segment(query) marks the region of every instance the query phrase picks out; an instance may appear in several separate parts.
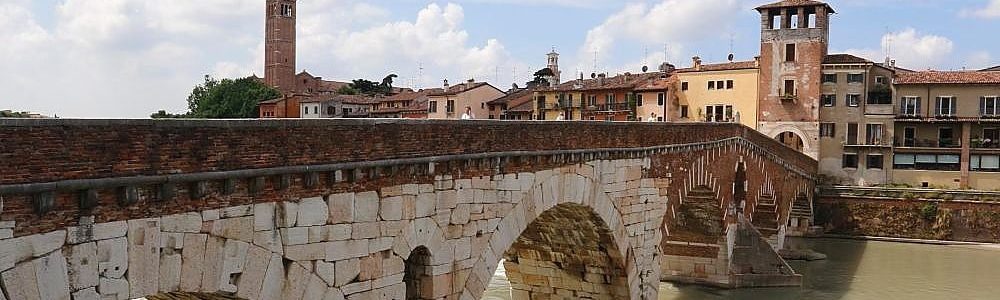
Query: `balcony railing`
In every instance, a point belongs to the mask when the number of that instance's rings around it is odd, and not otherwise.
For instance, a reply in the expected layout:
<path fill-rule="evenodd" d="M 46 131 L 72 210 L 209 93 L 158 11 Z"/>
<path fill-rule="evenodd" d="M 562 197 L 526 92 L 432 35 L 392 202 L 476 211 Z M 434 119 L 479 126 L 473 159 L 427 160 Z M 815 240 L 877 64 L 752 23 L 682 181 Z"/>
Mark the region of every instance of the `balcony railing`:
<path fill-rule="evenodd" d="M 962 146 L 960 142 L 956 141 L 940 140 L 918 139 L 904 139 L 902 140 L 897 140 L 894 142 L 894 146 L 899 147 L 909 147 L 932 148 L 961 148 Z"/>
<path fill-rule="evenodd" d="M 630 111 L 631 107 L 626 103 L 614 103 L 612 104 L 606 104 L 590 105 L 584 108 L 585 110 L 592 111 Z"/>
<path fill-rule="evenodd" d="M 982 149 L 1000 149 L 1000 140 L 988 139 L 979 139 L 975 138 L 970 140 L 970 144 L 971 148 Z"/>

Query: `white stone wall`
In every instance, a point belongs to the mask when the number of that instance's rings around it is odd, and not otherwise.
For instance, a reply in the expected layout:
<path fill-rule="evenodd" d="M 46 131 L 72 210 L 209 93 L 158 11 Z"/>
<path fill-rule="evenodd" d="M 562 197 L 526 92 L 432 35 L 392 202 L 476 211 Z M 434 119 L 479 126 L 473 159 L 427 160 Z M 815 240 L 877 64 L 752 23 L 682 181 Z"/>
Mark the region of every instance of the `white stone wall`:
<path fill-rule="evenodd" d="M 630 260 L 625 263 L 631 298 L 655 297 L 660 272 L 657 251 L 666 198 L 660 196 L 653 179 L 643 179 L 644 169 L 650 167 L 647 159 L 592 162 L 544 171 L 463 179 L 439 175 L 433 184 L 403 184 L 372 191 L 328 195 L 285 202 L 246 205 L 146 219 L 94 224 L 92 217 L 83 217 L 78 225 L 54 232 L 16 238 L 0 237 L 0 277 L 5 293 L 0 293 L 0 299 L 127 299 L 171 291 L 224 292 L 248 299 L 403 299 L 407 291 L 404 281 L 405 260 L 416 247 L 425 246 L 432 255 L 424 271 L 429 283 L 421 294 L 427 298 L 478 299 L 494 273 L 500 258 L 526 227 L 544 211 L 562 203 L 578 203 L 592 208 L 612 232 L 616 248 Z"/>

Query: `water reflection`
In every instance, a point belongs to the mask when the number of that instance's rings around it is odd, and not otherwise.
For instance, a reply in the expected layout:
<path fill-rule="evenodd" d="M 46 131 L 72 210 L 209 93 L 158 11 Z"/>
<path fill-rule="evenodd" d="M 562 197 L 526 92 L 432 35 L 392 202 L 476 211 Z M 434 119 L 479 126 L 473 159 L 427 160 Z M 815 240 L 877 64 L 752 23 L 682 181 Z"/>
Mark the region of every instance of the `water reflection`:
<path fill-rule="evenodd" d="M 968 246 L 943 246 L 828 239 L 789 240 L 828 255 L 828 260 L 813 262 L 790 262 L 793 268 L 804 275 L 804 286 L 799 288 L 780 288 L 724 290 L 691 285 L 676 285 L 667 283 L 660 285 L 660 300 L 711 299 L 814 299 L 818 300 L 849 299 L 900 299 L 913 300 L 936 299 L 1000 299 L 1000 248 Z M 483 299 L 496 300 L 510 300 L 509 285 L 501 267 L 491 283 Z"/>

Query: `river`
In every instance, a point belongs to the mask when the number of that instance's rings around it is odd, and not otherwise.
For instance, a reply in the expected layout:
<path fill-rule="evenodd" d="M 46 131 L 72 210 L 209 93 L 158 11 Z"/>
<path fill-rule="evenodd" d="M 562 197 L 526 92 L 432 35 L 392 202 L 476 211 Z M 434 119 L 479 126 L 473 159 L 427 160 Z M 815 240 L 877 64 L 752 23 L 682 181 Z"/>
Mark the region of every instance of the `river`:
<path fill-rule="evenodd" d="M 690 285 L 660 284 L 660 300 L 712 299 L 769 300 L 792 299 L 830 300 L 837 299 L 903 299 L 907 300 L 954 299 L 1000 299 L 1000 248 L 981 246 L 947 246 L 833 239 L 790 239 L 789 242 L 799 244 L 828 255 L 828 260 L 809 262 L 790 261 L 791 266 L 804 276 L 804 285 L 800 287 L 726 290 Z M 501 266 L 484 295 L 483 300 L 509 300 L 509 286 Z"/>

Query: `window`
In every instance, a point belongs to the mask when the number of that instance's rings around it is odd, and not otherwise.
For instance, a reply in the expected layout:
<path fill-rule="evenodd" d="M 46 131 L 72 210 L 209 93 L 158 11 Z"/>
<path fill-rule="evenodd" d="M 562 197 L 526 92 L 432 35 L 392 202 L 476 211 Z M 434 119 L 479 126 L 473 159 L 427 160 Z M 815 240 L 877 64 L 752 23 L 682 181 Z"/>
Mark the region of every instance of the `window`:
<path fill-rule="evenodd" d="M 716 89 L 715 81 L 708 81 L 708 90 L 712 90 Z"/>
<path fill-rule="evenodd" d="M 597 104 L 597 96 L 595 95 L 590 95 L 588 96 L 589 106 L 596 106 Z"/>
<path fill-rule="evenodd" d="M 303 114 L 308 114 L 309 112 L 309 111 L 308 107 L 303 107 Z"/>
<path fill-rule="evenodd" d="M 918 116 L 921 112 L 921 102 L 919 97 L 904 97 L 901 99 L 900 114 L 904 116 Z"/>
<path fill-rule="evenodd" d="M 903 146 L 906 147 L 914 147 L 916 143 L 916 128 L 912 127 L 905 127 L 904 129 Z"/>
<path fill-rule="evenodd" d="M 860 73 L 858 74 L 849 74 L 847 75 L 847 79 L 848 83 L 863 83 L 865 75 Z"/>
<path fill-rule="evenodd" d="M 1000 129 L 996 128 L 983 128 L 983 137 L 984 145 L 994 147 L 1000 142 Z"/>
<path fill-rule="evenodd" d="M 1000 97 L 996 96 L 990 96 L 986 97 L 981 97 L 980 102 L 980 110 L 981 116 L 986 117 L 997 117 L 1000 113 Z"/>
<path fill-rule="evenodd" d="M 1000 156 L 992 155 L 972 155 L 970 165 L 972 171 L 974 171 L 1000 172 Z"/>
<path fill-rule="evenodd" d="M 823 137 L 831 137 L 829 138 L 835 137 L 836 131 L 835 123 L 821 123 L 820 126 L 820 136 Z"/>
<path fill-rule="evenodd" d="M 336 107 L 331 106 L 327 108 L 327 115 L 332 116 L 336 115 Z"/>
<path fill-rule="evenodd" d="M 951 117 L 955 115 L 955 97 L 939 97 L 936 99 L 935 112 L 935 116 L 940 117 Z"/>
<path fill-rule="evenodd" d="M 689 106 L 687 105 L 682 105 L 680 109 L 680 117 L 683 118 L 688 118 Z"/>
<path fill-rule="evenodd" d="M 643 95 L 641 94 L 636 94 L 635 97 L 636 101 L 636 105 L 640 107 L 643 106 Z"/>
<path fill-rule="evenodd" d="M 446 105 L 446 112 L 449 113 L 454 113 L 455 111 L 455 101 L 453 100 L 447 100 Z"/>
<path fill-rule="evenodd" d="M 724 81 L 717 81 L 716 84 L 717 89 L 724 89 Z"/>
<path fill-rule="evenodd" d="M 849 94 L 847 95 L 846 96 L 846 102 L 847 106 L 854 107 L 858 107 L 860 102 L 860 95 L 858 94 Z"/>
<path fill-rule="evenodd" d="M 663 117 L 657 117 L 657 121 L 659 122 L 663 122 L 664 121 Z"/>
<path fill-rule="evenodd" d="M 785 87 L 783 95 L 788 96 L 794 96 L 795 94 L 795 81 L 793 80 L 785 80 L 785 82 L 784 87 Z"/>
<path fill-rule="evenodd" d="M 836 95 L 834 94 L 823 94 L 825 95 L 821 95 L 822 105 L 825 107 L 832 107 L 836 105 Z"/>
<path fill-rule="evenodd" d="M 884 156 L 881 154 L 868 154 L 866 158 L 866 165 L 868 169 L 883 169 L 884 167 Z"/>
<path fill-rule="evenodd" d="M 881 145 L 883 136 L 883 124 L 866 124 L 866 145 Z"/>
<path fill-rule="evenodd" d="M 954 130 L 950 127 L 939 127 L 938 138 L 939 147 L 950 147 L 955 146 L 954 142 Z"/>
<path fill-rule="evenodd" d="M 281 4 L 281 16 L 288 17 L 292 17 L 293 15 L 293 8 L 292 4 Z"/>
<path fill-rule="evenodd" d="M 793 62 L 795 61 L 796 53 L 796 45 L 794 44 L 786 44 L 785 59 L 786 62 Z"/>
<path fill-rule="evenodd" d="M 858 123 L 848 123 L 847 126 L 847 137 L 846 144 L 849 145 L 857 145 L 858 143 L 858 133 L 859 129 L 858 127 Z"/>
<path fill-rule="evenodd" d="M 732 80 L 727 80 L 726 83 L 726 89 L 734 89 L 734 81 Z"/>
<path fill-rule="evenodd" d="M 825 83 L 837 83 L 837 74 L 833 73 L 835 74 L 823 74 L 822 77 L 822 82 Z"/>
<path fill-rule="evenodd" d="M 660 106 L 664 106 L 665 104 L 665 93 L 659 93 L 657 94 L 658 104 Z"/>
<path fill-rule="evenodd" d="M 313 109 L 313 114 L 318 114 L 318 108 L 319 108 L 318 106 L 314 106 Z"/>
<path fill-rule="evenodd" d="M 436 113 L 437 111 L 437 101 L 429 101 L 428 108 L 428 112 L 431 113 Z"/>
<path fill-rule="evenodd" d="M 705 121 L 710 122 L 730 122 L 733 117 L 733 109 L 732 105 L 710 105 L 705 107 L 706 115 Z"/>
<path fill-rule="evenodd" d="M 877 84 L 888 85 L 888 81 L 886 77 L 884 76 L 876 76 L 875 79 L 875 83 Z"/>
<path fill-rule="evenodd" d="M 540 111 L 546 109 L 546 97 L 544 96 L 538 96 L 536 100 L 537 109 Z"/>
<path fill-rule="evenodd" d="M 961 159 L 960 155 L 952 155 L 948 154 L 944 155 L 926 154 L 894 154 L 894 169 L 917 170 L 930 170 L 953 171 L 958 171 L 962 168 L 960 163 Z M 988 163 L 986 160 L 978 159 L 983 157 L 972 156 L 970 163 L 972 169 L 977 169 L 983 163 Z"/>
<path fill-rule="evenodd" d="M 611 93 L 607 94 L 606 95 L 606 104 L 612 105 L 615 104 L 616 100 L 615 98 L 615 94 Z"/>
<path fill-rule="evenodd" d="M 844 155 L 843 153 L 842 166 L 844 168 L 849 168 L 856 169 L 858 166 L 858 155 L 855 153 L 845 153 Z"/>
<path fill-rule="evenodd" d="M 682 82 L 681 85 L 681 90 L 683 91 L 687 91 L 689 88 L 689 83 L 687 82 Z"/>

